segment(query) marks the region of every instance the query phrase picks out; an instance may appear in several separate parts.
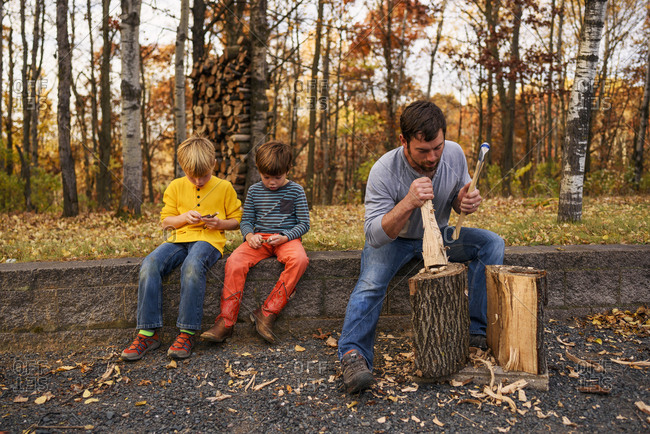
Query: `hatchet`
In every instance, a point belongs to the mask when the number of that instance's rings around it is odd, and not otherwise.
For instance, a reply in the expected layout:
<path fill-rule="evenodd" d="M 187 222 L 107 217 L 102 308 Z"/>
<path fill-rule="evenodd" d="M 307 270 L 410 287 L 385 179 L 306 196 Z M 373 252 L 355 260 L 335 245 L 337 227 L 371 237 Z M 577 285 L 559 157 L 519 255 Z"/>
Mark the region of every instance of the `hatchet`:
<path fill-rule="evenodd" d="M 484 164 L 485 156 L 490 149 L 490 145 L 487 143 L 483 143 L 480 148 L 478 159 L 474 175 L 469 186 L 467 194 L 474 191 L 476 186 L 477 181 Z M 459 235 L 462 224 L 466 214 L 463 210 L 459 217 L 454 231 L 452 237 L 453 240 L 457 240 Z"/>

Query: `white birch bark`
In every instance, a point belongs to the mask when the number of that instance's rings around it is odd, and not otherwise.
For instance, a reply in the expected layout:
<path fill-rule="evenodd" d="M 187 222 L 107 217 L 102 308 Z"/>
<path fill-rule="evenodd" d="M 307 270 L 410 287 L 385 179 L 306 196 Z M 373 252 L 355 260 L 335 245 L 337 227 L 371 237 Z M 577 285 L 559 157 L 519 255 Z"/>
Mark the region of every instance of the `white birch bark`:
<path fill-rule="evenodd" d="M 607 0 L 587 0 L 581 34 L 574 81 L 571 92 L 567 119 L 565 143 L 562 160 L 563 172 L 560 190 L 558 213 L 558 221 L 580 221 L 582 215 L 583 185 L 587 144 L 591 114 L 593 84 L 599 57 L 599 47 L 605 20 Z"/>
<path fill-rule="evenodd" d="M 187 38 L 189 15 L 189 0 L 181 0 L 181 9 L 180 22 L 177 31 L 175 49 L 175 87 L 174 110 L 175 134 L 175 149 L 187 138 L 186 120 L 186 111 L 185 76 L 184 72 L 185 68 L 185 42 Z M 177 163 L 175 170 L 175 177 L 184 176 L 182 170 Z"/>
<path fill-rule="evenodd" d="M 142 199 L 142 156 L 140 143 L 141 131 L 140 113 L 141 97 L 141 87 L 139 77 L 140 47 L 139 42 L 139 31 L 141 4 L 141 0 L 122 0 L 121 31 L 121 75 L 122 115 L 121 119 L 122 135 L 123 172 L 122 192 L 119 213 L 130 215 L 140 215 Z"/>

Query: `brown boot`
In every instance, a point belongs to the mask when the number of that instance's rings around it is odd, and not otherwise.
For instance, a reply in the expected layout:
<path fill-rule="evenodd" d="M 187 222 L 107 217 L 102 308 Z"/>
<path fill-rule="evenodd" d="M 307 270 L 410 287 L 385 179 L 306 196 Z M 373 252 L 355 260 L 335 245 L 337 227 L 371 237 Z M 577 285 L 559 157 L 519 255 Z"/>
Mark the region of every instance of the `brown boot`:
<path fill-rule="evenodd" d="M 201 338 L 205 340 L 219 343 L 223 342 L 228 338 L 232 336 L 234 328 L 234 324 L 232 327 L 226 327 L 225 322 L 223 318 L 219 318 L 213 327 L 201 334 Z"/>
<path fill-rule="evenodd" d="M 259 335 L 263 337 L 266 341 L 272 344 L 276 342 L 276 339 L 272 329 L 274 323 L 277 318 L 277 314 L 269 313 L 267 317 L 262 311 L 262 308 L 258 308 L 250 315 L 251 321 L 253 321 L 255 325 L 257 331 Z"/>

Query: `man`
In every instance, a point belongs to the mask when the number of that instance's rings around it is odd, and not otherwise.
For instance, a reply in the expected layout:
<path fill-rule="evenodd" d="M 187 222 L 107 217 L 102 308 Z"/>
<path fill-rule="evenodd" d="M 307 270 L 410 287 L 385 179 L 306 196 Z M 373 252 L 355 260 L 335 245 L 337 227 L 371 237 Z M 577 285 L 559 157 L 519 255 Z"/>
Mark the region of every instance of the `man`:
<path fill-rule="evenodd" d="M 422 258 L 423 225 L 419 208 L 428 200 L 432 198 L 436 217 L 441 230 L 449 259 L 454 262 L 470 262 L 468 272 L 470 327 L 470 346 L 486 348 L 487 301 L 485 279 L 485 265 L 503 264 L 504 242 L 502 238 L 486 229 L 462 228 L 458 240 L 452 241 L 453 227 L 448 226 L 451 209 L 469 214 L 476 211 L 482 200 L 478 190 L 468 193 L 470 181 L 466 159 L 461 147 L 455 142 L 445 141 L 446 121 L 442 112 L 434 103 L 419 100 L 409 105 L 400 116 L 400 146 L 382 156 L 374 165 L 369 174 L 365 200 L 365 226 L 366 243 L 362 252 L 360 276 L 349 300 L 339 345 L 339 357 L 341 361 L 345 386 L 350 394 L 370 387 L 375 382 L 372 373 L 375 332 L 388 284 L 399 269 L 414 257 Z"/>

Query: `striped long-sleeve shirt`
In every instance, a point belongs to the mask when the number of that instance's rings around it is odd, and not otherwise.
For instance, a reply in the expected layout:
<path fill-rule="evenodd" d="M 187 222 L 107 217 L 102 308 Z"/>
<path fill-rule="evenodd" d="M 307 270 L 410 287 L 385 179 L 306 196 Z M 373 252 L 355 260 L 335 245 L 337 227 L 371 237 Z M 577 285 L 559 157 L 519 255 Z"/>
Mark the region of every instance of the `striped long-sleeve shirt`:
<path fill-rule="evenodd" d="M 244 206 L 244 210 L 240 226 L 241 232 L 245 240 L 248 233 L 277 233 L 287 236 L 289 240 L 300 238 L 310 230 L 310 221 L 308 205 L 303 188 L 292 180 L 277 190 L 270 190 L 265 187 L 262 182 L 258 182 L 249 188 Z"/>

